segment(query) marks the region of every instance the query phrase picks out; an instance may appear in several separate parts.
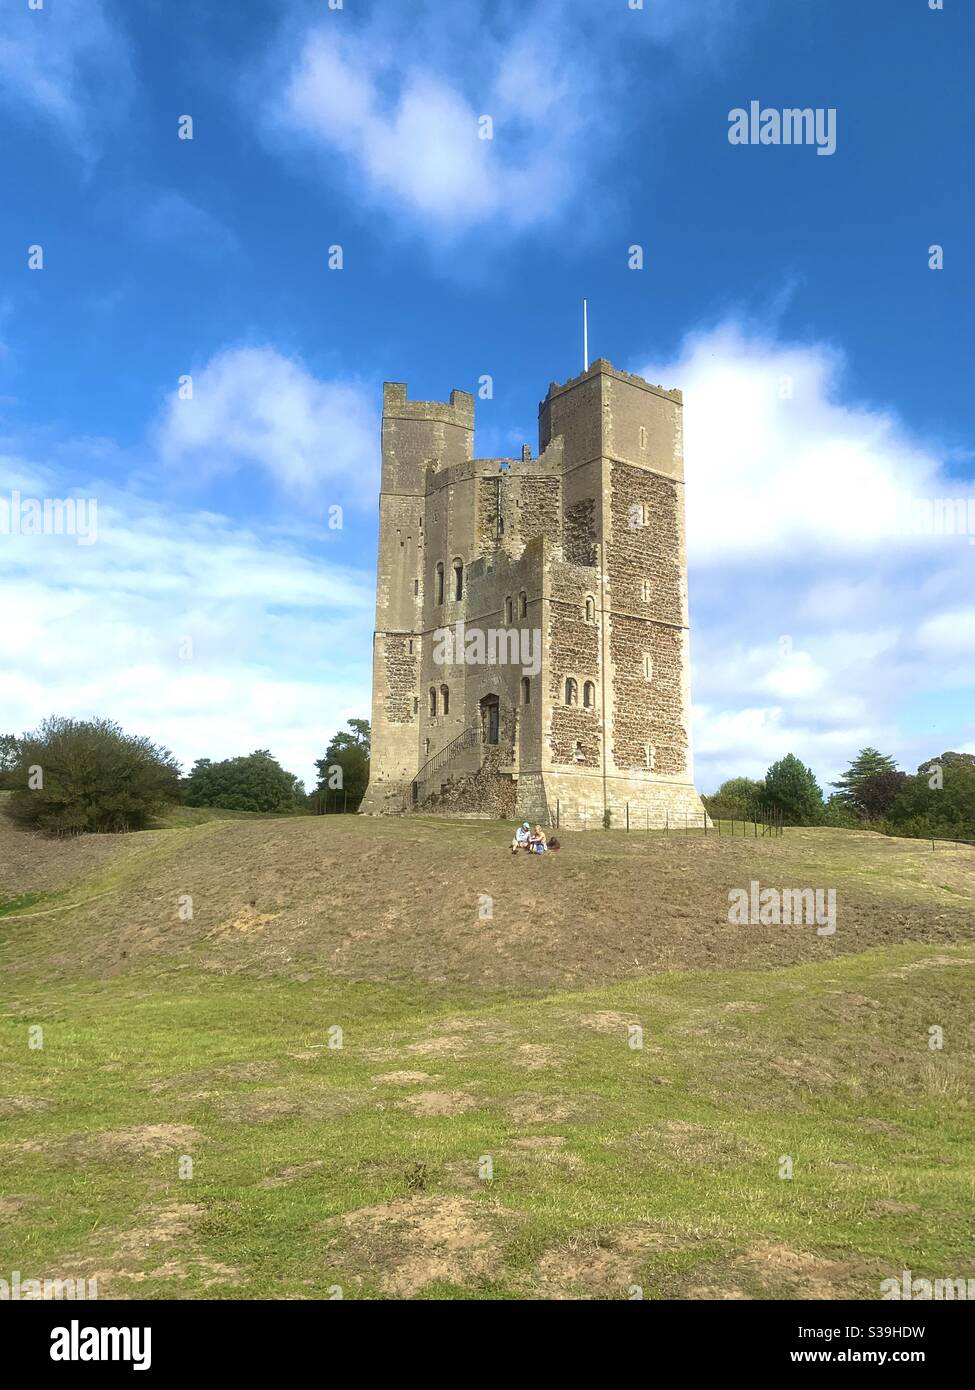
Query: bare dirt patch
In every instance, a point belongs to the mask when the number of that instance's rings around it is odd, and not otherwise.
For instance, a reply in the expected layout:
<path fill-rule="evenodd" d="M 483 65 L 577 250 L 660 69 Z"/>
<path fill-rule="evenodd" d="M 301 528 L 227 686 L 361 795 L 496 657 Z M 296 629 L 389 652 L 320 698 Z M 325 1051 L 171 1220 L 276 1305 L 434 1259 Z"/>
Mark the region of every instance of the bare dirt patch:
<path fill-rule="evenodd" d="M 547 1251 L 538 1262 L 533 1275 L 533 1293 L 536 1298 L 550 1300 L 576 1300 L 626 1298 L 636 1279 L 639 1265 L 655 1252 L 680 1247 L 684 1242 L 674 1235 L 643 1226 L 633 1226 L 609 1233 L 581 1235 Z"/>
<path fill-rule="evenodd" d="M 251 1125 L 271 1123 L 281 1118 L 298 1117 L 310 1120 L 323 1120 L 345 1115 L 370 1103 L 369 1098 L 359 1092 L 334 1089 L 323 1090 L 310 1095 L 301 1095 L 283 1088 L 264 1088 L 237 1095 L 222 1095 L 214 1102 L 217 1113 L 223 1118 L 232 1122 Z"/>
<path fill-rule="evenodd" d="M 459 1091 L 432 1091 L 418 1093 L 396 1102 L 396 1109 L 404 1109 L 419 1117 L 450 1116 L 462 1114 L 478 1105 L 478 1100 L 467 1093 Z"/>
<path fill-rule="evenodd" d="M 38 1113 L 48 1110 L 53 1103 L 47 1099 L 25 1096 L 0 1096 L 0 1118 L 7 1118 L 25 1114 Z"/>
<path fill-rule="evenodd" d="M 405 1071 L 394 1071 L 373 1076 L 372 1080 L 377 1083 L 400 1085 L 413 1085 L 436 1079 L 435 1075 L 420 1071 Z"/>
<path fill-rule="evenodd" d="M 832 1300 L 862 1296 L 865 1280 L 872 1278 L 871 1268 L 861 1262 L 833 1259 L 770 1241 L 760 1241 L 720 1265 L 710 1267 L 711 1280 L 706 1284 L 689 1287 L 682 1296 L 693 1299 L 730 1298 L 770 1298 L 790 1300 Z"/>
<path fill-rule="evenodd" d="M 330 1223 L 326 1236 L 329 1263 L 342 1262 L 353 1278 L 375 1280 L 382 1293 L 408 1299 L 436 1281 L 467 1287 L 493 1278 L 502 1271 L 502 1249 L 496 1233 L 496 1214 L 485 1203 L 459 1197 L 430 1196 L 403 1199 L 354 1211 Z"/>

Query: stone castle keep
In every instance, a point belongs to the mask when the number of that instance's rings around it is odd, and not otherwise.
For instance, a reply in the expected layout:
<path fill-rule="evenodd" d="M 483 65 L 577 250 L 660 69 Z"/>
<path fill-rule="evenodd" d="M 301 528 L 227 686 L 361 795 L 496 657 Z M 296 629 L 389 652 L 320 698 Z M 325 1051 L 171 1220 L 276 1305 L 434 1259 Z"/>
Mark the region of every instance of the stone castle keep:
<path fill-rule="evenodd" d="M 539 457 L 525 445 L 520 459 L 473 459 L 474 400 L 467 392 L 452 390 L 449 403 L 412 401 L 401 383 L 384 385 L 379 547 L 373 685 L 371 778 L 361 812 L 492 816 L 553 823 L 558 806 L 563 826 L 599 825 L 607 808 L 616 827 L 624 823 L 626 802 L 638 825 L 704 813 L 692 779 L 681 393 L 651 385 L 598 359 L 583 375 L 551 388 L 539 408 Z"/>

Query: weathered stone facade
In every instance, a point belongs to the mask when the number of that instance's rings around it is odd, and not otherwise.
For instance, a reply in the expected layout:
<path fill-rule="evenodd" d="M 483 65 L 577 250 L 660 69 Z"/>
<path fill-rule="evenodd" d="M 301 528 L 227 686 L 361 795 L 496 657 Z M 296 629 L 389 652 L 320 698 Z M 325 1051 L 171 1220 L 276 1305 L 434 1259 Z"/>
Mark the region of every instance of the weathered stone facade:
<path fill-rule="evenodd" d="M 380 535 L 374 651 L 372 768 L 363 813 L 398 813 L 415 808 L 429 813 L 545 820 L 598 823 L 607 809 L 618 825 L 628 805 L 640 824 L 704 812 L 692 780 L 681 395 L 618 371 L 602 358 L 579 377 L 551 388 L 539 408 L 539 458 L 473 459 L 474 399 L 456 390 L 447 402 L 409 401 L 403 384 L 386 384 L 384 395 Z"/>

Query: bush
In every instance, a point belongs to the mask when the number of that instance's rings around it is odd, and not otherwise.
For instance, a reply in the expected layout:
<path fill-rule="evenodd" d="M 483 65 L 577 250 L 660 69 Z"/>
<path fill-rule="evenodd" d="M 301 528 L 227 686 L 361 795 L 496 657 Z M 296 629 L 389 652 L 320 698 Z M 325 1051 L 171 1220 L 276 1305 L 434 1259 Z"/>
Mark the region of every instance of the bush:
<path fill-rule="evenodd" d="M 257 750 L 251 754 L 214 763 L 207 759 L 200 759 L 195 764 L 185 785 L 185 803 L 192 807 L 214 807 L 229 810 L 289 814 L 307 811 L 303 784 L 281 766 L 268 750 Z"/>
<path fill-rule="evenodd" d="M 106 720 L 82 721 L 53 716 L 42 723 L 39 729 L 16 741 L 16 764 L 6 775 L 13 790 L 6 812 L 21 827 L 60 836 L 90 832 L 113 833 L 143 829 L 157 810 L 177 799 L 178 765 L 171 753 L 145 739 L 126 734 L 116 723 Z"/>

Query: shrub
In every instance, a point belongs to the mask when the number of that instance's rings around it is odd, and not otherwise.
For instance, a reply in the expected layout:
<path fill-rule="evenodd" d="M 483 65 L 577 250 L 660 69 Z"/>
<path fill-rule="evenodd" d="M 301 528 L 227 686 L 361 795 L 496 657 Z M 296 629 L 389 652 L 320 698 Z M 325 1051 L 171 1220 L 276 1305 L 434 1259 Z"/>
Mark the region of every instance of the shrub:
<path fill-rule="evenodd" d="M 21 827 L 60 836 L 90 832 L 111 833 L 143 829 L 156 811 L 177 798 L 179 766 L 171 753 L 146 739 L 126 734 L 115 722 L 99 719 L 86 721 L 54 716 L 16 742 L 16 765 L 7 775 L 14 789 L 7 808 L 8 815 Z"/>

